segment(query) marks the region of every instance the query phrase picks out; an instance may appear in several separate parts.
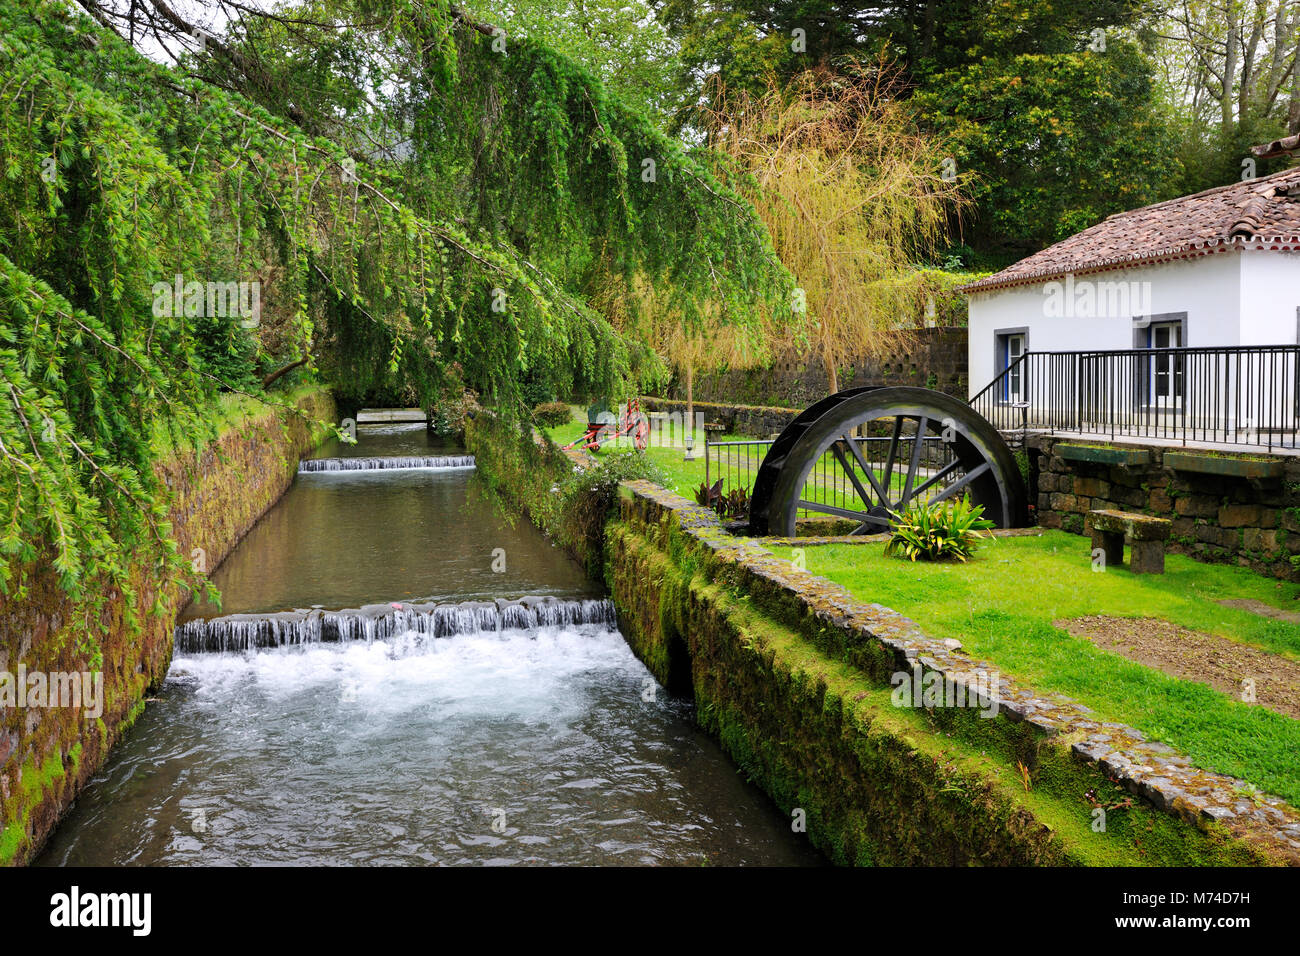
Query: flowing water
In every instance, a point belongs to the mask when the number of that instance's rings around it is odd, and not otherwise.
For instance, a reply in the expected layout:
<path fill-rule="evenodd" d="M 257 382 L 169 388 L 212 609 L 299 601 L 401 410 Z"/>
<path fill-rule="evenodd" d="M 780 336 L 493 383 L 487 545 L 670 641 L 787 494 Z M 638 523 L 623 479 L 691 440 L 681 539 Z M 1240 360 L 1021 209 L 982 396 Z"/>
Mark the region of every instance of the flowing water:
<path fill-rule="evenodd" d="M 44 864 L 553 864 L 818 865 L 822 859 L 694 724 L 690 706 L 658 687 L 618 634 L 609 602 L 572 562 L 526 522 L 507 523 L 485 499 L 468 469 L 378 469 L 306 471 L 212 576 L 225 595 L 223 609 L 195 605 L 182 616 L 175 660 L 162 690 L 70 812 L 38 862 Z M 358 445 L 324 449 L 320 458 L 445 457 L 464 451 L 433 446 L 421 426 L 360 426 Z"/>

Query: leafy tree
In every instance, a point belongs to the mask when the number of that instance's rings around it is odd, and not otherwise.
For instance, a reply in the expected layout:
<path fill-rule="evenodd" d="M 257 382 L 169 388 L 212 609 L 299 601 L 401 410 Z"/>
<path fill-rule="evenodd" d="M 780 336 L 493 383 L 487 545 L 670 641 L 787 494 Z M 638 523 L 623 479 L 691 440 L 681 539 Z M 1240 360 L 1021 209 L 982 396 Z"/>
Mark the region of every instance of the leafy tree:
<path fill-rule="evenodd" d="M 1186 159 L 1186 174 L 1180 185 L 1180 192 L 1193 192 L 1240 178 L 1251 146 L 1300 132 L 1300 0 L 1176 0 L 1156 26 L 1160 86 L 1170 106 L 1180 152 Z M 1285 161 L 1260 162 L 1255 171 L 1262 174 L 1284 166 Z"/>
<path fill-rule="evenodd" d="M 1117 40 L 1108 43 L 1105 52 L 1089 51 L 1061 54 L 1021 54 L 1006 60 L 987 60 L 969 68 L 942 74 L 914 99 L 933 126 L 950 131 L 956 142 L 953 155 L 957 168 L 974 172 L 971 196 L 977 206 L 966 241 L 1004 260 L 1020 257 L 1090 226 L 1112 213 L 1168 198 L 1175 190 L 1172 180 L 1182 169 L 1162 114 L 1155 103 L 1143 55 L 1130 44 Z"/>
<path fill-rule="evenodd" d="M 481 20 L 503 28 L 508 36 L 534 39 L 590 69 L 616 97 L 664 123 L 681 98 L 680 81 L 682 71 L 676 44 L 649 4 L 632 4 L 616 0 L 471 0 L 463 8 Z"/>
<path fill-rule="evenodd" d="M 1138 0 L 1101 0 L 1083 5 L 1075 0 L 807 0 L 779 4 L 750 0 L 667 0 L 662 15 L 682 44 L 683 64 L 698 84 L 716 75 L 726 89 L 758 92 L 769 69 L 786 81 L 810 67 L 874 61 L 884 49 L 897 60 L 904 82 L 897 95 L 913 96 L 928 128 L 956 139 L 954 157 L 975 182 L 976 211 L 967 240 L 985 261 L 997 263 L 1021 256 L 1134 203 L 1162 197 L 1175 188 L 1168 178 L 1179 167 L 1157 151 L 1170 148 L 1166 117 L 1151 85 L 1152 66 L 1141 51 L 1152 41 L 1153 7 Z M 802 31 L 802 49 L 793 48 L 796 30 Z"/>
<path fill-rule="evenodd" d="M 808 72 L 799 76 L 784 90 L 773 82 L 762 96 L 723 93 L 720 107 L 704 121 L 716 149 L 727 157 L 739 184 L 768 226 L 779 255 L 800 283 L 790 307 L 808 317 L 807 325 L 791 323 L 786 339 L 820 359 L 833 392 L 839 390 L 838 369 L 860 356 L 883 355 L 898 346 L 904 327 L 914 324 L 914 302 L 926 281 L 913 264 L 928 257 L 946 237 L 948 218 L 962 208 L 961 182 L 940 175 L 945 143 L 918 130 L 910 112 L 895 97 L 897 78 L 889 63 L 845 73 Z"/>
<path fill-rule="evenodd" d="M 128 594 L 133 566 L 199 587 L 169 536 L 165 495 L 154 474 L 159 434 L 200 442 L 213 431 L 203 416 L 215 391 L 247 382 L 252 337 L 282 365 L 263 380 L 302 363 L 327 369 L 344 392 L 407 387 L 427 406 L 450 384 L 485 391 L 508 411 L 518 407 L 522 379 L 567 391 L 605 391 L 627 378 L 636 351 L 585 298 L 597 262 L 622 275 L 644 275 L 688 325 L 701 323 L 706 297 L 742 326 L 768 299 L 783 300 L 789 281 L 752 209 L 644 114 L 612 98 L 590 72 L 536 42 L 520 41 L 502 56 L 489 29 L 441 3 L 326 0 L 262 12 L 240 4 L 222 32 L 204 32 L 164 2 L 82 2 L 89 17 L 55 0 L 15 0 L 0 7 L 0 167 L 6 175 L 0 194 L 0 591 L 19 596 L 46 547 L 68 593 L 85 599 L 79 626 L 93 632 L 99 603 L 112 586 Z M 265 322 L 245 341 L 226 323 L 154 305 L 153 284 L 179 274 L 188 279 L 266 281 Z M 140 55 L 131 42 L 172 45 L 174 69 Z M 660 175 L 650 182 L 640 176 L 640 158 L 656 157 Z"/>

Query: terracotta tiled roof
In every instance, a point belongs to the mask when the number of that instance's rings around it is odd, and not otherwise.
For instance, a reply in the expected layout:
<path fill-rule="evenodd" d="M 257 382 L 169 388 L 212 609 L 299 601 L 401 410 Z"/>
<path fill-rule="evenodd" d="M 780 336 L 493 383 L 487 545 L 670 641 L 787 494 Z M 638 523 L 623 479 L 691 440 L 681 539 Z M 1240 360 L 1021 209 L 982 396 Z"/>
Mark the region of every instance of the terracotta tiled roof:
<path fill-rule="evenodd" d="M 1209 254 L 1235 248 L 1300 249 L 1300 166 L 1266 177 L 1220 187 L 1111 216 L 1104 221 L 980 281 L 964 287 L 961 291 L 974 292 L 1037 282 L 1063 274 L 1093 272 Z"/>
<path fill-rule="evenodd" d="M 1252 152 L 1257 156 L 1263 158 L 1269 158 L 1282 155 L 1288 155 L 1300 149 L 1300 134 L 1295 134 L 1269 143 L 1252 147 Z"/>

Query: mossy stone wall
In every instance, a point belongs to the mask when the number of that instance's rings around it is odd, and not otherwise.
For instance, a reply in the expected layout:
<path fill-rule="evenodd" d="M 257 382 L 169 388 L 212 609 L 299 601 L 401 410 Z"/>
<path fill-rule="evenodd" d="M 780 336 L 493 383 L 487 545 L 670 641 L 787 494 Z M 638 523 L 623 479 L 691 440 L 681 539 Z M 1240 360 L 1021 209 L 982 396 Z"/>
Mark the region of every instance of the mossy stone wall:
<path fill-rule="evenodd" d="M 700 726 L 715 735 L 743 772 L 793 818 L 801 811 L 812 843 L 840 864 L 1019 865 L 1253 864 L 1291 862 L 1268 840 L 1244 839 L 1189 807 L 1175 808 L 1132 796 L 1140 781 L 1109 771 L 1089 752 L 1067 709 L 1036 698 L 1031 705 L 1021 689 L 1002 681 L 1002 713 L 988 720 L 972 707 L 895 707 L 890 677 L 912 666 L 949 668 L 915 624 L 887 609 L 863 605 L 831 582 L 798 572 L 754 542 L 728 535 L 710 512 L 645 481 L 626 483 L 619 516 L 606 529 L 606 574 L 627 642 L 661 682 L 694 695 Z M 1111 807 L 1104 832 L 1095 830 L 1097 806 Z"/>
<path fill-rule="evenodd" d="M 1218 473 L 1188 470 L 1183 466 L 1196 449 L 1124 445 L 1115 448 L 1146 451 L 1145 460 L 1131 465 L 1079 459 L 1078 441 L 1036 435 L 1027 442 L 1031 459 L 1030 500 L 1036 502 L 1039 525 L 1083 534 L 1086 514 L 1093 509 L 1112 509 L 1171 519 L 1172 531 L 1166 550 L 1209 562 L 1235 564 L 1269 576 L 1300 582 L 1300 457 L 1200 453 L 1223 464 Z"/>
<path fill-rule="evenodd" d="M 110 749 L 143 710 L 149 690 L 161 684 L 171 661 L 175 616 L 189 598 L 172 589 L 161 595 L 165 611 L 160 617 L 149 614 L 161 587 L 149 568 L 137 567 L 131 574 L 141 626 L 133 633 L 123 626 L 123 596 L 110 592 L 104 613 L 90 636 L 96 647 L 89 649 L 63 626 L 75 612 L 46 564 L 36 572 L 28 595 L 20 602 L 0 601 L 0 671 L 16 672 L 21 663 L 30 672 L 103 671 L 103 715 L 91 720 L 81 708 L 7 708 L 0 716 L 0 864 L 23 864 L 38 851 L 76 795 L 103 764 Z M 301 454 L 317 446 L 326 437 L 321 430 L 288 413 L 271 408 L 227 427 L 216 442 L 198 453 L 178 454 L 159 463 L 156 474 L 172 490 L 169 518 L 182 556 L 200 548 L 209 571 L 218 565 L 259 518 L 290 486 Z M 322 388 L 299 399 L 299 406 L 315 421 L 333 421 L 336 413 L 330 393 Z"/>

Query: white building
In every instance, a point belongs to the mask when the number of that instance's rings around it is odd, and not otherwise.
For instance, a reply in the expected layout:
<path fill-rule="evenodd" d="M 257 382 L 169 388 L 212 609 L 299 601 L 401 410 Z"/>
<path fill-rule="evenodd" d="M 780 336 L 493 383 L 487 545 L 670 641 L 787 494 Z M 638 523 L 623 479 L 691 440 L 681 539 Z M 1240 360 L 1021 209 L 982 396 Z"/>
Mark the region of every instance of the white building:
<path fill-rule="evenodd" d="M 1153 435 L 1176 424 L 1210 429 L 1205 440 L 1235 443 L 1242 429 L 1296 431 L 1297 347 L 1300 342 L 1300 167 L 1270 176 L 1237 183 L 1119 214 L 965 288 L 969 301 L 969 378 L 973 403 L 998 425 L 1089 432 L 1140 425 L 1139 433 Z"/>

